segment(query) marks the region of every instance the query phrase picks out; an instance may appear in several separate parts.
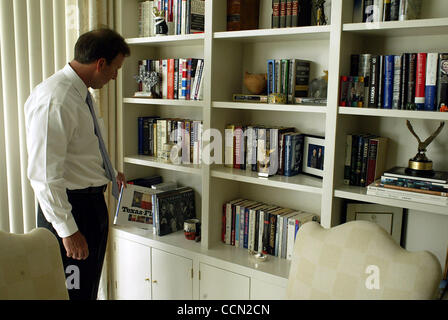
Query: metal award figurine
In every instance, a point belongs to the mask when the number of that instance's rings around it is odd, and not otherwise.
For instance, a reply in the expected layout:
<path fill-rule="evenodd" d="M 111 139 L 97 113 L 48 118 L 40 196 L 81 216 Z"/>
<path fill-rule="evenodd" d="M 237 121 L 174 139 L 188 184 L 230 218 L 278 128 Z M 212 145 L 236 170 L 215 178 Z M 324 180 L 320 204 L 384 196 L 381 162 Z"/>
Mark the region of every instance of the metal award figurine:
<path fill-rule="evenodd" d="M 415 157 L 409 160 L 409 166 L 405 170 L 407 174 L 415 176 L 427 177 L 431 177 L 434 173 L 433 168 L 433 162 L 426 157 L 427 146 L 438 136 L 445 124 L 445 122 L 441 122 L 439 127 L 432 135 L 422 142 L 415 132 L 409 120 L 407 120 L 407 126 L 409 130 L 416 138 L 418 142 L 418 152 Z"/>
<path fill-rule="evenodd" d="M 165 20 L 165 14 L 163 10 L 159 11 L 158 9 L 154 7 L 152 11 L 152 13 L 154 17 L 154 34 L 157 36 L 163 36 L 168 34 L 168 26 Z"/>
<path fill-rule="evenodd" d="M 155 71 L 146 71 L 134 77 L 138 83 L 142 83 L 143 85 L 143 91 L 149 93 L 143 95 L 149 98 L 159 98 L 158 94 L 153 90 L 154 87 L 160 83 L 160 81 L 159 74 Z"/>
<path fill-rule="evenodd" d="M 325 6 L 325 0 L 315 0 L 314 5 L 314 13 L 313 11 L 314 18 L 316 25 L 320 26 L 321 25 L 327 25 L 327 18 L 325 15 L 324 4 Z"/>

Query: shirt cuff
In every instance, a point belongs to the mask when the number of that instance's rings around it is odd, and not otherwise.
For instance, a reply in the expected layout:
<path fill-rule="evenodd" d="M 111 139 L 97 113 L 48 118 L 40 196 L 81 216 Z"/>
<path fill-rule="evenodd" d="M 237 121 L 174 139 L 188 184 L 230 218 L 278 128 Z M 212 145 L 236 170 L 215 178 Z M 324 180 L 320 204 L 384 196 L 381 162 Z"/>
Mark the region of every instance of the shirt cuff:
<path fill-rule="evenodd" d="M 76 223 L 73 217 L 70 217 L 68 220 L 62 223 L 58 224 L 52 224 L 54 229 L 55 229 L 59 237 L 63 238 L 68 237 L 72 235 L 78 231 L 78 228 Z"/>

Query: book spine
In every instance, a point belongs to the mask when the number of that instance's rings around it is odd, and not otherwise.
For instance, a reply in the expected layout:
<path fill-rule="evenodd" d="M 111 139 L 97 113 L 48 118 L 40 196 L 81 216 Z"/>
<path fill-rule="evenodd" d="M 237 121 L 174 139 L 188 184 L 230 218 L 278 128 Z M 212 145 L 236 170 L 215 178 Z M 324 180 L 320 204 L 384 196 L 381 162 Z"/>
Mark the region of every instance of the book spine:
<path fill-rule="evenodd" d="M 267 94 L 269 95 L 275 92 L 274 69 L 275 71 L 275 60 L 271 59 L 270 58 L 267 62 L 267 72 L 268 76 L 267 87 Z"/>
<path fill-rule="evenodd" d="M 225 202 L 222 207 L 222 215 L 221 224 L 222 222 L 221 229 L 221 241 L 224 243 L 226 243 L 226 228 L 227 210 L 227 205 Z"/>
<path fill-rule="evenodd" d="M 291 27 L 297 27 L 298 25 L 298 16 L 299 4 L 299 0 L 292 0 L 291 9 Z"/>
<path fill-rule="evenodd" d="M 244 214 L 244 223 L 243 242 L 243 248 L 248 249 L 249 233 L 249 212 L 250 212 L 248 208 L 246 208 Z"/>
<path fill-rule="evenodd" d="M 167 71 L 168 75 L 167 84 L 167 99 L 174 99 L 174 59 L 167 59 Z"/>
<path fill-rule="evenodd" d="M 280 0 L 272 0 L 272 28 L 279 28 L 280 26 Z"/>
<path fill-rule="evenodd" d="M 366 0 L 354 0 L 353 3 L 353 11 L 352 22 L 354 23 L 358 23 L 365 22 L 365 19 L 363 22 L 364 12 L 364 1 Z"/>
<path fill-rule="evenodd" d="M 408 78 L 407 87 L 408 87 L 407 91 L 406 106 L 406 110 L 414 110 L 416 107 L 415 103 L 416 81 L 417 54 L 415 53 L 410 53 L 409 56 L 409 63 Z"/>
<path fill-rule="evenodd" d="M 419 53 L 417 54 L 416 77 L 415 102 L 417 110 L 422 110 L 424 109 L 425 101 L 425 85 L 426 69 L 427 53 Z"/>
<path fill-rule="evenodd" d="M 286 256 L 287 260 L 292 260 L 293 251 L 295 240 L 295 221 L 294 217 L 290 217 L 289 219 L 288 217 L 287 228 L 287 245 Z"/>
<path fill-rule="evenodd" d="M 278 215 L 271 214 L 269 218 L 269 239 L 268 254 L 275 256 L 275 246 L 276 240 L 275 242 L 276 236 L 277 216 Z"/>
<path fill-rule="evenodd" d="M 350 173 L 351 167 L 352 149 L 352 145 L 353 135 L 349 134 L 346 137 L 346 147 L 345 154 L 344 173 L 344 184 L 349 185 L 350 183 Z"/>
<path fill-rule="evenodd" d="M 291 27 L 292 25 L 292 0 L 287 0 L 286 5 L 286 27 Z"/>
<path fill-rule="evenodd" d="M 265 254 L 269 254 L 269 249 L 270 229 L 270 216 L 269 212 L 265 212 L 264 217 L 263 224 L 263 228 L 262 247 L 262 253 Z"/>
<path fill-rule="evenodd" d="M 288 89 L 288 85 L 289 67 L 289 60 L 283 59 L 281 61 L 281 93 L 283 93 L 287 98 L 289 93 Z"/>
<path fill-rule="evenodd" d="M 280 0 L 280 28 L 285 28 L 286 26 L 286 1 L 288 0 Z"/>
<path fill-rule="evenodd" d="M 400 0 L 391 0 L 390 15 L 390 21 L 398 21 L 399 19 L 399 14 Z"/>
<path fill-rule="evenodd" d="M 283 223 L 283 215 L 279 215 L 277 218 L 276 235 L 276 237 L 275 256 L 280 257 L 281 257 L 282 250 L 281 245 L 282 247 L 282 241 Z"/>
<path fill-rule="evenodd" d="M 235 141 L 234 139 L 235 142 L 233 146 L 234 150 L 233 155 L 234 153 L 233 162 L 233 168 L 238 169 L 242 168 L 241 167 L 241 159 L 242 153 L 241 155 L 242 138 L 243 134 L 241 126 L 236 126 L 234 131 Z"/>
<path fill-rule="evenodd" d="M 275 59 L 274 79 L 275 85 L 275 93 L 281 93 L 282 74 L 281 73 L 281 60 L 279 59 Z"/>
<path fill-rule="evenodd" d="M 307 61 L 300 60 L 296 60 L 295 79 L 296 77 L 295 84 L 295 88 L 294 93 L 295 97 L 307 97 L 308 95 L 309 86 L 310 70 L 310 63 Z"/>
<path fill-rule="evenodd" d="M 367 107 L 372 108 L 377 108 L 378 106 L 378 56 L 374 55 L 373 55 L 371 59 L 370 66 L 370 79 L 369 88 L 368 103 Z"/>
<path fill-rule="evenodd" d="M 391 21 L 391 0 L 384 0 L 383 3 L 383 21 Z"/>
<path fill-rule="evenodd" d="M 369 148 L 369 142 L 370 138 L 367 137 L 363 139 L 362 154 L 361 166 L 360 179 L 360 186 L 362 187 L 366 187 L 367 169 L 368 154 Z"/>
<path fill-rule="evenodd" d="M 181 15 L 182 13 L 181 20 L 181 35 L 185 35 L 186 33 L 186 16 L 187 0 L 182 0 L 181 7 Z"/>
<path fill-rule="evenodd" d="M 378 103 L 377 108 L 382 108 L 383 106 L 384 86 L 384 60 L 385 60 L 383 55 L 379 55 L 378 66 L 378 90 L 377 95 L 378 95 L 377 99 Z"/>
<path fill-rule="evenodd" d="M 256 212 L 254 209 L 250 209 L 249 212 L 249 218 L 248 224 L 249 222 L 248 239 L 248 249 L 251 251 L 255 250 L 254 249 L 254 239 L 255 232 L 254 234 L 255 228 L 255 220 Z"/>
<path fill-rule="evenodd" d="M 258 248 L 257 252 L 262 253 L 263 251 L 263 242 L 264 224 L 264 217 L 265 213 L 262 209 L 259 213 L 258 220 Z"/>
<path fill-rule="evenodd" d="M 407 100 L 408 90 L 409 72 L 410 54 L 405 52 L 402 56 L 401 77 L 401 103 L 399 107 L 399 109 L 406 110 L 406 106 Z"/>
<path fill-rule="evenodd" d="M 425 106 L 424 111 L 436 111 L 437 91 L 437 75 L 438 59 L 439 53 L 428 53 L 427 56 L 426 74 L 425 85 Z"/>
<path fill-rule="evenodd" d="M 394 67 L 393 88 L 393 92 L 392 109 L 399 109 L 401 106 L 401 81 L 402 73 L 401 75 L 402 67 L 402 56 L 400 55 L 395 55 L 394 58 Z"/>
<path fill-rule="evenodd" d="M 374 182 L 375 178 L 376 166 L 376 162 L 378 146 L 378 140 L 374 139 L 370 139 L 369 144 L 368 151 L 367 168 L 367 172 L 366 181 L 365 185 L 369 185 Z"/>
<path fill-rule="evenodd" d="M 235 223 L 235 247 L 242 247 L 241 244 L 241 235 L 242 223 L 244 222 L 244 218 L 242 218 L 242 214 L 244 217 L 243 211 L 244 213 L 244 209 L 243 205 L 239 206 L 236 206 Z"/>
<path fill-rule="evenodd" d="M 412 179 L 398 178 L 394 178 L 383 176 L 381 176 L 381 183 L 387 185 L 393 185 L 425 190 L 444 192 L 447 193 L 448 191 L 448 184 L 435 184 L 430 182 L 414 180 Z"/>
<path fill-rule="evenodd" d="M 174 75 L 173 92 L 173 97 L 174 99 L 178 99 L 178 95 L 179 73 L 179 59 L 174 59 Z"/>
<path fill-rule="evenodd" d="M 186 91 L 186 100 L 190 100 L 191 86 L 192 67 L 192 60 L 193 59 L 189 58 L 187 60 L 187 74 Z"/>
<path fill-rule="evenodd" d="M 379 184 L 378 186 L 388 189 L 397 190 L 415 193 L 423 195 L 427 195 L 439 197 L 448 197 L 448 193 L 446 192 L 428 190 L 422 189 L 399 186 L 387 184 Z M 443 202 L 443 198 L 439 200 Z"/>
<path fill-rule="evenodd" d="M 444 205 L 446 206 L 448 204 L 447 197 L 438 196 L 416 192 L 396 190 L 390 188 L 386 188 L 374 186 L 369 186 L 367 193 L 369 195 L 374 195 L 394 199 L 417 202 L 428 204 Z"/>
<path fill-rule="evenodd" d="M 143 117 L 138 117 L 138 153 L 139 155 L 143 155 L 143 130 L 144 132 L 143 123 Z"/>
<path fill-rule="evenodd" d="M 383 88 L 384 92 L 383 107 L 385 109 L 392 109 L 393 95 L 393 89 L 394 67 L 394 55 L 387 55 L 386 57 L 385 55 L 384 78 L 384 83 Z"/>
<path fill-rule="evenodd" d="M 291 167 L 292 159 L 291 154 L 292 140 L 292 136 L 288 134 L 286 135 L 285 136 L 285 146 L 284 144 L 285 151 L 284 170 L 284 175 L 287 176 L 291 176 Z"/>
<path fill-rule="evenodd" d="M 362 22 L 373 22 L 373 16 L 374 4 L 374 0 L 364 0 L 363 18 Z"/>
<path fill-rule="evenodd" d="M 448 106 L 448 53 L 440 53 L 439 56 L 438 80 L 437 95 L 437 110 L 441 110 L 439 109 L 444 106 Z"/>
<path fill-rule="evenodd" d="M 259 240 L 259 220 L 260 210 L 256 210 L 254 220 L 255 218 L 254 225 L 254 233 L 253 237 L 254 239 L 253 250 L 260 253 L 258 244 L 259 243 L 258 238 Z"/>

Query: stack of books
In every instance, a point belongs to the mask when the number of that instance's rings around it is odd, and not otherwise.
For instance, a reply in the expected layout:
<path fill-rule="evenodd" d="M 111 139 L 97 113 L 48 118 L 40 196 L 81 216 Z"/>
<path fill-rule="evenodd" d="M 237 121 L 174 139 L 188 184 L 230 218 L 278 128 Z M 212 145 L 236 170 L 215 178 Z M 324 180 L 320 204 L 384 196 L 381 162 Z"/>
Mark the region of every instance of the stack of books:
<path fill-rule="evenodd" d="M 422 53 L 406 53 L 395 55 L 355 54 L 351 56 L 351 67 L 350 76 L 342 76 L 340 88 L 340 106 L 407 110 L 440 111 L 444 111 L 448 105 L 448 76 L 446 72 L 448 65 L 448 53 Z"/>
<path fill-rule="evenodd" d="M 222 242 L 226 244 L 265 254 L 269 254 L 281 258 L 291 260 L 295 239 L 299 228 L 305 223 L 311 221 L 319 221 L 319 216 L 315 214 L 264 203 L 245 199 L 237 199 L 223 204 L 222 221 Z"/>
<path fill-rule="evenodd" d="M 148 37 L 155 36 L 154 29 L 154 17 L 152 13 L 153 8 L 156 8 L 160 11 L 164 11 L 164 15 L 168 28 L 168 35 L 179 35 L 199 33 L 204 33 L 205 0 L 155 0 L 153 1 L 143 1 L 138 3 L 138 15 L 139 37 Z"/>
<path fill-rule="evenodd" d="M 203 100 L 203 87 L 204 59 L 190 58 L 181 58 L 179 59 L 165 59 L 153 60 L 147 59 L 138 61 L 138 76 L 142 79 L 144 75 L 152 71 L 156 71 L 159 76 L 159 84 L 152 88 L 155 93 L 162 99 L 193 100 Z M 150 89 L 146 87 L 144 81 L 139 79 L 138 84 L 137 92 L 135 92 L 135 97 L 148 97 Z"/>
<path fill-rule="evenodd" d="M 406 174 L 404 167 L 395 167 L 386 171 L 380 178 L 367 187 L 367 194 L 372 195 L 389 198 L 443 206 L 448 206 L 448 172 L 436 171 L 434 173 L 430 178 L 413 176 Z"/>

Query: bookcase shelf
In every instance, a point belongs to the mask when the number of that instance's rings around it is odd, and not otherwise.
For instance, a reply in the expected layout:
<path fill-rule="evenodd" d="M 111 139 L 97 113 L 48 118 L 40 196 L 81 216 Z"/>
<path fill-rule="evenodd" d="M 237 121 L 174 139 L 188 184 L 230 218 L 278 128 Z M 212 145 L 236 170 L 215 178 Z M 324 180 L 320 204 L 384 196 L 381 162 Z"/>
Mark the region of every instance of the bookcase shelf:
<path fill-rule="evenodd" d="M 272 111 L 293 112 L 316 113 L 320 113 L 325 114 L 327 109 L 328 108 L 323 106 L 303 105 L 279 104 L 255 103 L 247 103 L 227 102 L 223 102 L 217 101 L 212 103 L 212 108 L 223 109 L 232 109 L 249 110 Z"/>
<path fill-rule="evenodd" d="M 318 194 L 322 194 L 322 179 L 312 177 L 300 174 L 295 176 L 289 177 L 277 175 L 266 178 L 259 177 L 257 173 L 249 170 L 242 170 L 221 166 L 211 169 L 211 175 L 212 177 L 260 185 L 271 187 L 304 192 Z"/>
<path fill-rule="evenodd" d="M 133 164 L 150 167 L 171 170 L 176 172 L 180 172 L 192 174 L 197 175 L 201 175 L 201 165 L 193 164 L 181 164 L 177 165 L 172 163 L 167 160 L 162 159 L 154 157 L 145 156 L 139 155 L 132 156 L 128 156 L 123 159 L 125 163 Z"/>
<path fill-rule="evenodd" d="M 339 107 L 339 114 L 349 115 L 368 116 L 382 117 L 401 118 L 423 119 L 432 120 L 439 120 L 444 121 L 448 120 L 448 112 L 439 112 L 419 111 L 397 110 L 374 109 L 368 108 L 343 107 Z"/>
<path fill-rule="evenodd" d="M 369 35 L 393 37 L 412 36 L 439 35 L 446 35 L 448 32 L 448 18 L 436 18 L 432 19 L 423 19 L 404 21 L 397 21 L 365 23 L 348 23 L 343 25 L 343 31 L 363 35 Z"/>
<path fill-rule="evenodd" d="M 152 37 L 132 38 L 127 38 L 126 41 L 129 45 L 142 46 L 174 46 L 197 45 L 203 45 L 204 41 L 204 36 L 203 32 L 198 34 L 178 35 L 172 35 Z"/>
<path fill-rule="evenodd" d="M 235 41 L 246 42 L 260 42 L 283 41 L 315 40 L 329 40 L 330 36 L 331 26 L 311 26 L 307 27 L 282 28 L 276 29 L 260 29 L 256 30 L 234 31 L 216 32 L 212 35 L 214 39 L 218 39 Z"/>
<path fill-rule="evenodd" d="M 143 98 L 140 97 L 136 98 L 124 98 L 122 102 L 130 104 L 153 105 L 163 105 L 183 107 L 190 107 L 203 108 L 205 104 L 204 101 L 190 100 L 167 99 L 155 99 Z"/>
<path fill-rule="evenodd" d="M 339 187 L 335 189 L 334 196 L 345 199 L 366 202 L 384 205 L 388 206 L 399 207 L 415 210 L 427 211 L 443 215 L 448 215 L 448 206 L 433 205 L 422 203 L 417 202 L 386 198 L 377 196 L 367 195 L 367 188 L 361 187 L 352 186 L 348 186 L 344 185 Z"/>

